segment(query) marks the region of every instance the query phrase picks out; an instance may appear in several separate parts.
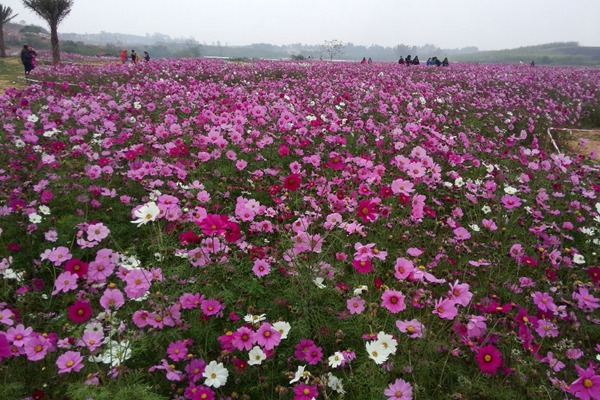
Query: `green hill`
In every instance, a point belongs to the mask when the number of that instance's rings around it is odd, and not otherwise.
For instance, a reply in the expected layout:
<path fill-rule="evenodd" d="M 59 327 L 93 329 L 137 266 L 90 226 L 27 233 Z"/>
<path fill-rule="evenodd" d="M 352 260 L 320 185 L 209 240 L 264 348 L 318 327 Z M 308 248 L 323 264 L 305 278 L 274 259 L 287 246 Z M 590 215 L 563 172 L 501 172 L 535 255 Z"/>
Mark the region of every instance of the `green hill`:
<path fill-rule="evenodd" d="M 541 45 L 494 51 L 480 51 L 475 53 L 458 55 L 454 57 L 455 61 L 464 62 L 491 63 L 498 63 L 521 62 L 529 63 L 532 61 L 539 65 L 581 65 L 596 66 L 600 65 L 600 47 L 593 47 L 579 46 L 577 42 L 560 42 Z"/>

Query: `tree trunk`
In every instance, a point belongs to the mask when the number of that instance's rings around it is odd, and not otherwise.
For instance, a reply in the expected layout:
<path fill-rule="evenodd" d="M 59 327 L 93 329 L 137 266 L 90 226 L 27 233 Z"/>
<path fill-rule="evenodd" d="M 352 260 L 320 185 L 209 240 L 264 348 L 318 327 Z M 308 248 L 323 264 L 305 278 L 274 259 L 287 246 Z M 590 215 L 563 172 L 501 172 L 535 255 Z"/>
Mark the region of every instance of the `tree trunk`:
<path fill-rule="evenodd" d="M 3 24 L 0 24 L 0 56 L 1 58 L 5 58 L 7 56 L 5 48 L 4 36 L 3 31 Z"/>
<path fill-rule="evenodd" d="M 52 23 L 50 24 L 51 36 L 51 43 L 53 62 L 54 65 L 59 64 L 61 60 L 60 59 L 60 55 L 59 42 L 57 28 L 58 23 Z"/>

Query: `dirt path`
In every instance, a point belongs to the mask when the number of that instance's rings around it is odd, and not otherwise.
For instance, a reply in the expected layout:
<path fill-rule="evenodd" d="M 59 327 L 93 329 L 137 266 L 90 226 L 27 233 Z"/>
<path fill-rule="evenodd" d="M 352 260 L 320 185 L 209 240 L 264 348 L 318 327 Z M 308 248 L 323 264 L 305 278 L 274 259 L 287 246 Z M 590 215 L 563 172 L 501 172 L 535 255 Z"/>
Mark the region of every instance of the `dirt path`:
<path fill-rule="evenodd" d="M 600 161 L 600 129 L 587 130 L 579 129 L 575 129 L 571 130 L 557 130 L 551 131 L 556 141 L 563 144 L 566 149 L 560 148 L 560 150 L 574 155 L 583 154 L 597 161 Z"/>

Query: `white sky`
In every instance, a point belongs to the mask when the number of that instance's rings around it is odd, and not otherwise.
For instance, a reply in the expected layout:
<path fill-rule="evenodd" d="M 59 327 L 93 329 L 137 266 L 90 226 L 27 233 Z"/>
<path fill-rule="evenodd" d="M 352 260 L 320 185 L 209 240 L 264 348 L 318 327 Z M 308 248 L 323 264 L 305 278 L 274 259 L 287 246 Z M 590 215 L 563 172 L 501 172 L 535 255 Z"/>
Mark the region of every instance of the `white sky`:
<path fill-rule="evenodd" d="M 202 43 L 210 44 L 220 41 L 222 45 L 244 45 L 256 43 L 266 43 L 278 45 L 295 43 L 320 44 L 327 40 L 338 40 L 356 45 L 368 45 L 394 46 L 400 43 L 419 46 L 428 43 L 444 48 L 457 48 L 475 46 L 482 50 L 496 50 L 554 42 L 575 41 L 584 46 L 600 46 L 600 0 L 75 0 L 71 13 L 59 26 L 59 33 L 93 33 L 106 32 L 142 35 L 160 33 L 176 38 L 193 38 Z M 14 21 L 46 26 L 45 22 L 32 12 L 24 8 L 20 0 L 0 0 L 0 4 L 11 7 L 18 15 Z"/>

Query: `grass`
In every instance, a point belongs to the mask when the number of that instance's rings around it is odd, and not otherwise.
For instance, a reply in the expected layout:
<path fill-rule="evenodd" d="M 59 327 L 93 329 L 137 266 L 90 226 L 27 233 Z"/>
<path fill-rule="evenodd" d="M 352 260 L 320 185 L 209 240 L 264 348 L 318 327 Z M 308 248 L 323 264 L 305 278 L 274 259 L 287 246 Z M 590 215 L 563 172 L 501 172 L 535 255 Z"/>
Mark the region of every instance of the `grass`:
<path fill-rule="evenodd" d="M 21 87 L 25 86 L 24 73 L 23 66 L 20 61 L 18 57 L 8 57 L 4 58 L 0 58 L 0 93 L 4 93 L 4 91 L 10 87 Z"/>

